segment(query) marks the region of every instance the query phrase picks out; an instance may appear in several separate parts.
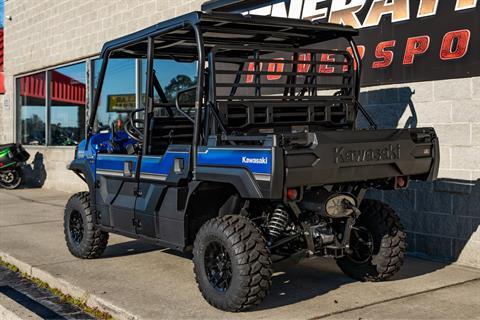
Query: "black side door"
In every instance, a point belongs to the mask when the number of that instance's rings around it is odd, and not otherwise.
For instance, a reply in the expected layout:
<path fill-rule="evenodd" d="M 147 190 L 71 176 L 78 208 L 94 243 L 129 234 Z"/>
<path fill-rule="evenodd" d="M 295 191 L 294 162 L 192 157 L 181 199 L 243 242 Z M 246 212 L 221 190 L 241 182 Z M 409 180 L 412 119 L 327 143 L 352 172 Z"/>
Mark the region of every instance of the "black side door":
<path fill-rule="evenodd" d="M 100 212 L 100 220 L 102 225 L 110 227 L 119 232 L 128 235 L 136 236 L 134 209 L 135 211 L 135 203 L 138 186 L 138 181 L 136 175 L 136 168 L 139 162 L 139 156 L 133 155 L 99 154 L 96 161 L 96 182 L 97 186 L 96 193 L 96 198 L 97 208 Z"/>
<path fill-rule="evenodd" d="M 165 154 L 161 156 L 150 156 L 146 155 L 142 157 L 140 167 L 139 186 L 139 190 L 135 205 L 135 218 L 138 222 L 136 231 L 140 235 L 158 239 L 172 247 L 180 246 L 183 243 L 184 219 L 183 211 L 181 207 L 185 200 L 187 188 L 182 186 L 182 182 L 188 177 L 188 164 L 190 153 L 190 146 L 186 145 L 171 145 L 167 150 Z"/>

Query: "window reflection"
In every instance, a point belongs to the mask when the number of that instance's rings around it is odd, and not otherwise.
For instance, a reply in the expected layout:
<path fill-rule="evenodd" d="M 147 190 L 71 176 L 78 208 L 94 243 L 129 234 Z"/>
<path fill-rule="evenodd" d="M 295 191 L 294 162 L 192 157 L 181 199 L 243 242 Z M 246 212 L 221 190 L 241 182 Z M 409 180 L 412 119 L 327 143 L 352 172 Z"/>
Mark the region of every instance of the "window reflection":
<path fill-rule="evenodd" d="M 113 124 L 119 129 L 128 117 L 128 114 L 136 108 L 136 93 L 135 70 L 136 61 L 133 59 L 109 59 L 104 79 L 100 98 L 95 118 L 94 129 L 97 132 L 101 130 L 108 130 Z M 102 61 L 97 59 L 94 63 L 94 82 L 96 88 Z"/>
<path fill-rule="evenodd" d="M 46 85 L 45 72 L 18 78 L 17 80 L 18 96 L 17 104 L 18 106 L 18 138 L 21 143 L 28 145 L 45 145 L 45 122 L 46 118 L 45 105 L 45 93 Z"/>
<path fill-rule="evenodd" d="M 159 59 L 155 59 L 153 67 L 155 76 L 159 83 L 167 101 L 162 101 L 158 91 L 154 89 L 154 101 L 156 104 L 165 103 L 173 105 L 178 92 L 192 87 L 197 84 L 197 61 L 187 62 L 181 62 L 173 60 Z M 184 93 L 180 99 L 181 106 L 185 107 L 184 110 L 192 116 L 194 116 L 194 111 L 193 106 L 195 99 L 196 92 L 193 90 Z M 142 83 L 146 83 L 146 77 L 147 63 L 146 59 L 142 59 Z M 157 116 L 168 116 L 164 108 L 157 108 L 155 111 Z M 144 86 L 142 95 L 143 95 L 142 103 L 145 103 L 146 90 Z M 177 114 L 176 110 L 173 111 Z"/>
<path fill-rule="evenodd" d="M 50 120 L 50 144 L 57 146 L 67 146 L 76 145 L 85 137 L 85 117 L 86 95 L 86 63 L 80 63 L 69 66 L 52 70 L 50 74 L 51 80 L 50 85 L 51 97 Z"/>

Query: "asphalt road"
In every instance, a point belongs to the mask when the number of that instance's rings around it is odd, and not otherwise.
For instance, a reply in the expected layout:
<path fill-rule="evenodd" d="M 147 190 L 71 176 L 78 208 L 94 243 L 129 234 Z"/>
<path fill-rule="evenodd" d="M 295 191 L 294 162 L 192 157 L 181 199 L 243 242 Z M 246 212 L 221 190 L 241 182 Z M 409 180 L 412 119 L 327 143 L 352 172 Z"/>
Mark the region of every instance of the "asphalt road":
<path fill-rule="evenodd" d="M 68 195 L 57 192 L 41 190 L 0 190 L 0 257 L 20 267 L 23 271 L 41 279 L 69 294 L 86 299 L 91 306 L 98 306 L 121 319 L 312 319 L 316 318 L 367 319 L 371 318 L 396 319 L 434 318 L 439 319 L 480 319 L 480 271 L 454 264 L 441 264 L 408 257 L 402 271 L 391 281 L 380 283 L 357 283 L 342 274 L 333 261 L 326 259 L 314 259 L 275 273 L 271 292 L 262 305 L 249 312 L 233 314 L 216 310 L 204 301 L 195 284 L 190 256 L 113 235 L 105 254 L 98 260 L 78 260 L 69 254 L 64 243 L 62 214 Z"/>

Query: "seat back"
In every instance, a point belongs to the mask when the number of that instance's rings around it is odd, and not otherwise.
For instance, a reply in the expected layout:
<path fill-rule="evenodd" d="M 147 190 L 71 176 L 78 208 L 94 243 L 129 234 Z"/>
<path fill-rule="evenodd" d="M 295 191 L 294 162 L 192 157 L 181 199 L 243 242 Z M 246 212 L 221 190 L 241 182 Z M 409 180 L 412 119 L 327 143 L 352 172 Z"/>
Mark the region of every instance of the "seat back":
<path fill-rule="evenodd" d="M 150 124 L 150 137 L 148 153 L 154 155 L 161 155 L 165 153 L 169 145 L 176 144 L 191 145 L 193 140 L 194 124 L 186 118 L 178 117 L 152 117 Z"/>

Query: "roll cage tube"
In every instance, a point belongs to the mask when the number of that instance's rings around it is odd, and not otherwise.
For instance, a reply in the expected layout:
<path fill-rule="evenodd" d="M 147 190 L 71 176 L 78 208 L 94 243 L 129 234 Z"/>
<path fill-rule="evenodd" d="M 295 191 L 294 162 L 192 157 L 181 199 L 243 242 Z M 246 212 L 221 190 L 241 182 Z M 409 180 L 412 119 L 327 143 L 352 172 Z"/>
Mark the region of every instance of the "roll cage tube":
<path fill-rule="evenodd" d="M 183 24 L 189 24 L 194 31 L 198 54 L 198 67 L 195 108 L 196 109 L 194 131 L 194 135 L 192 143 L 190 162 L 190 167 L 195 177 L 197 162 L 197 149 L 200 142 L 201 124 L 202 119 L 201 110 L 203 99 L 203 89 L 204 85 L 205 54 L 203 36 L 199 26 L 192 21 L 188 21 Z M 99 78 L 92 106 L 92 111 L 90 114 L 87 131 L 87 139 L 90 138 L 93 130 L 94 122 L 102 90 L 110 52 L 117 48 L 113 48 L 103 54 L 103 62 L 99 74 Z M 153 38 L 178 27 L 178 25 L 176 25 L 151 35 L 146 39 L 149 43 L 148 44 L 147 63 L 149 63 L 148 68 L 148 86 L 149 92 L 153 92 L 153 79 L 152 75 L 153 69 L 153 55 L 154 53 Z M 148 130 L 145 130 L 145 138 L 147 138 Z M 85 144 L 85 151 L 89 145 Z M 121 43 L 125 45 L 129 43 Z"/>
<path fill-rule="evenodd" d="M 355 104 L 356 108 L 360 111 L 370 125 L 370 128 L 376 130 L 377 126 L 373 119 L 367 111 L 361 104 L 359 101 L 361 82 L 362 64 L 362 60 L 360 55 L 356 44 L 353 38 L 349 38 L 348 40 L 352 49 L 353 56 L 357 67 L 355 73 Z M 355 118 L 357 116 L 358 112 L 356 112 Z M 356 121 L 354 126 L 356 127 Z"/>
<path fill-rule="evenodd" d="M 92 133 L 93 129 L 94 122 L 100 98 L 107 66 L 109 58 L 107 54 L 103 59 L 103 61 L 102 66 L 100 70 L 98 83 L 97 85 L 97 89 L 95 93 L 91 112 L 90 112 L 88 125 L 87 132 L 87 140 L 90 138 Z M 87 142 L 85 145 L 85 150 L 87 150 L 88 146 Z"/>
<path fill-rule="evenodd" d="M 194 179 L 197 165 L 197 149 L 200 142 L 200 138 L 202 118 L 201 119 L 202 112 L 201 111 L 203 99 L 203 89 L 204 85 L 205 54 L 203 36 L 198 25 L 190 21 L 185 23 L 190 25 L 194 31 L 198 54 L 197 83 L 196 87 L 192 87 L 177 93 L 177 100 L 176 98 L 177 109 L 191 121 L 191 117 L 186 115 L 178 106 L 178 99 L 179 93 L 187 92 L 195 89 L 196 91 L 195 107 L 194 132 L 191 151 L 190 162 L 190 166 Z M 159 34 L 151 35 L 148 39 L 148 52 L 147 56 L 148 62 L 148 82 L 147 86 L 149 99 L 148 112 L 145 117 L 144 154 L 148 141 L 148 130 L 149 122 L 148 120 L 150 112 L 153 112 L 153 90 L 154 86 L 153 67 L 154 47 L 153 38 Z"/>
<path fill-rule="evenodd" d="M 154 41 L 153 36 L 148 36 L 147 59 L 147 105 L 146 111 L 144 115 L 144 129 L 143 144 L 142 153 L 144 156 L 147 152 L 150 133 L 149 127 L 150 127 L 149 119 L 151 114 L 153 111 L 154 98 L 153 93 L 154 86 L 153 82 L 154 48 Z"/>
<path fill-rule="evenodd" d="M 188 88 L 177 93 L 177 100 L 176 98 L 177 109 L 190 120 L 194 120 L 194 134 L 192 144 L 190 162 L 190 167 L 194 177 L 195 177 L 197 162 L 197 149 L 200 142 L 201 125 L 202 119 L 201 117 L 202 113 L 201 111 L 203 99 L 204 76 L 205 62 L 205 56 L 203 36 L 198 25 L 190 21 L 185 23 L 190 25 L 195 33 L 195 37 L 198 53 L 197 83 L 196 87 Z M 148 71 L 147 77 L 148 81 L 147 86 L 148 94 L 148 103 L 144 126 L 144 144 L 143 153 L 145 154 L 148 141 L 148 136 L 149 132 L 148 128 L 149 124 L 149 116 L 153 111 L 153 95 L 154 83 L 153 70 L 154 48 L 154 37 L 159 35 L 155 34 L 148 37 L 147 69 Z M 196 89 L 195 110 L 195 120 L 185 114 L 178 106 L 178 98 L 179 94 Z"/>
<path fill-rule="evenodd" d="M 359 99 L 360 89 L 360 84 L 362 68 L 362 61 L 356 44 L 353 38 L 349 38 L 347 39 L 352 49 L 353 57 L 357 66 L 357 68 L 355 72 L 356 77 L 355 88 L 355 99 L 357 100 Z"/>
<path fill-rule="evenodd" d="M 196 110 L 195 117 L 194 134 L 192 146 L 192 150 L 190 158 L 190 162 L 191 168 L 193 174 L 193 178 L 196 179 L 197 163 L 197 157 L 198 145 L 200 141 L 201 126 L 202 120 L 202 113 L 201 111 L 203 99 L 204 82 L 205 72 L 204 73 L 205 65 L 205 56 L 204 43 L 203 36 L 199 27 L 197 24 L 190 23 L 194 30 L 196 38 L 198 54 L 198 70 L 196 94 L 195 108 Z"/>
<path fill-rule="evenodd" d="M 180 96 L 184 94 L 191 91 L 196 90 L 196 86 L 194 86 L 192 87 L 178 91 L 175 98 L 175 106 L 177 111 L 190 121 L 195 124 L 195 119 L 194 119 L 184 111 L 182 109 L 180 105 Z"/>

